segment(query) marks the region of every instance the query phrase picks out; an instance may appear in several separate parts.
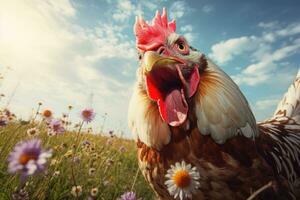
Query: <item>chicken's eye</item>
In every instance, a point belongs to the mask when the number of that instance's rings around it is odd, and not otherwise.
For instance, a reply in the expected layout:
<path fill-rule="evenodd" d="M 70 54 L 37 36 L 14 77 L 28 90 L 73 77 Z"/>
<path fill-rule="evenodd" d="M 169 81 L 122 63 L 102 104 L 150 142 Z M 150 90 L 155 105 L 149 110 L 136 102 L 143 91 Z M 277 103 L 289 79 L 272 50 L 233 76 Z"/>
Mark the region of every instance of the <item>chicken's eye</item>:
<path fill-rule="evenodd" d="M 180 41 L 176 43 L 176 47 L 177 49 L 180 53 L 185 55 L 189 54 L 189 49 L 187 45 L 184 41 Z"/>
<path fill-rule="evenodd" d="M 185 48 L 184 44 L 180 43 L 177 45 L 179 50 L 184 51 L 185 49 Z"/>

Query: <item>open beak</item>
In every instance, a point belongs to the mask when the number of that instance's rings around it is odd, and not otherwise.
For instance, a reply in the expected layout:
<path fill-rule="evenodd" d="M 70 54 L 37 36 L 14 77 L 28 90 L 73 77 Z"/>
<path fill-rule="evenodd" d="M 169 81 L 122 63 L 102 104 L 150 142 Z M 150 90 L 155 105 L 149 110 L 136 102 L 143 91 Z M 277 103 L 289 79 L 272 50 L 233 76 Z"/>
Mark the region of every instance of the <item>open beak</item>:
<path fill-rule="evenodd" d="M 146 75 L 158 66 L 166 67 L 171 66 L 175 64 L 183 64 L 183 62 L 176 58 L 171 56 L 162 56 L 156 52 L 152 51 L 147 51 L 144 55 L 143 60 L 143 64 L 145 71 Z"/>
<path fill-rule="evenodd" d="M 178 58 L 166 55 L 161 55 L 156 52 L 152 51 L 146 51 L 143 57 L 142 64 L 144 69 L 146 86 L 149 97 L 153 100 L 157 102 L 160 114 L 163 120 L 171 126 L 178 126 L 184 123 L 187 118 L 188 110 L 188 106 L 187 99 L 194 95 L 198 86 L 199 80 L 199 73 L 197 67 L 189 67 L 185 61 Z"/>

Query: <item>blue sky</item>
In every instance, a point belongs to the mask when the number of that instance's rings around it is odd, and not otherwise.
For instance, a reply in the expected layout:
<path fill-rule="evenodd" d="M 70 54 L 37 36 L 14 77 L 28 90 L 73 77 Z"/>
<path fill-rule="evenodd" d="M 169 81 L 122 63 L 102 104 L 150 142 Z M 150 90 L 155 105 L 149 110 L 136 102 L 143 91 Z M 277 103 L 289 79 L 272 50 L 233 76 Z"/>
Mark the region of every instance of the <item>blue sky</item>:
<path fill-rule="evenodd" d="M 147 20 L 151 20 L 157 9 L 161 10 L 165 6 L 169 13 L 169 18 L 177 18 L 177 32 L 185 35 L 191 45 L 203 52 L 215 62 L 236 81 L 247 98 L 258 120 L 262 120 L 272 115 L 278 102 L 295 77 L 300 65 L 300 26 L 299 1 L 244 1 L 201 0 L 197 1 L 173 1 L 159 0 L 149 1 L 119 0 L 96 1 L 62 0 L 58 1 L 52 0 L 41 1 L 33 0 L 26 1 L 0 1 L 0 69 L 5 78 L 1 83 L 1 93 L 5 93 L 7 97 L 1 101 L 2 106 L 9 102 L 9 107 L 21 117 L 26 118 L 32 114 L 32 110 L 40 100 L 45 108 L 50 108 L 55 111 L 57 116 L 66 111 L 67 105 L 74 105 L 73 120 L 78 120 L 79 110 L 87 106 L 94 108 L 98 114 L 93 126 L 97 131 L 102 123 L 102 114 L 108 113 L 106 129 L 124 130 L 130 136 L 127 126 L 127 107 L 135 77 L 135 71 L 137 67 L 137 57 L 135 47 L 135 40 L 132 29 L 136 15 L 141 15 Z"/>

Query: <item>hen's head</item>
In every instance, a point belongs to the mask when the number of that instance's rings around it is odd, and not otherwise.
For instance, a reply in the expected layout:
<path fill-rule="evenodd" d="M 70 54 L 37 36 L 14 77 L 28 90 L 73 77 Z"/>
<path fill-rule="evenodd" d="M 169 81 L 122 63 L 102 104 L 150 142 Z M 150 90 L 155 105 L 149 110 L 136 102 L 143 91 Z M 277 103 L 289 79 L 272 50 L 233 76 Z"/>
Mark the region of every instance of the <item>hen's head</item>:
<path fill-rule="evenodd" d="M 139 53 L 140 67 L 139 79 L 147 92 L 149 98 L 156 102 L 159 108 L 160 115 L 165 122 L 172 126 L 179 126 L 184 123 L 188 115 L 189 101 L 197 91 L 200 79 L 200 72 L 206 67 L 206 60 L 202 54 L 190 46 L 184 37 L 176 33 L 176 24 L 175 20 L 168 22 L 166 9 L 164 8 L 161 16 L 158 10 L 152 21 L 152 24 L 149 24 L 140 17 L 137 18 L 134 26 L 134 30 L 136 37 L 136 45 Z"/>

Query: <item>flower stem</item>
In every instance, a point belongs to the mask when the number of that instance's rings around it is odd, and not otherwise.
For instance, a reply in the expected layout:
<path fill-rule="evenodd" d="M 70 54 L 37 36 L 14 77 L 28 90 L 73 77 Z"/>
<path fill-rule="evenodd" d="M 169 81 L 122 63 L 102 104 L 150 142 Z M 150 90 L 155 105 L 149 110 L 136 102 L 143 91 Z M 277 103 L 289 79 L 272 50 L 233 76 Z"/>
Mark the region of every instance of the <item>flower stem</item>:
<path fill-rule="evenodd" d="M 84 123 L 83 120 L 80 124 L 77 134 L 75 144 L 75 146 L 71 162 L 72 162 L 71 165 L 71 169 L 72 177 L 74 185 L 75 186 L 77 186 L 76 181 L 75 175 L 74 172 L 74 159 L 76 155 L 79 144 L 79 136 Z M 77 200 L 77 197 L 76 198 Z"/>
<path fill-rule="evenodd" d="M 139 168 L 138 166 L 137 171 L 135 175 L 135 177 L 133 183 L 131 187 L 131 190 L 129 191 L 133 191 L 133 189 L 135 185 L 139 172 Z"/>
<path fill-rule="evenodd" d="M 32 120 L 32 122 L 33 124 L 39 112 L 41 105 L 39 103 L 35 114 L 35 115 Z"/>

